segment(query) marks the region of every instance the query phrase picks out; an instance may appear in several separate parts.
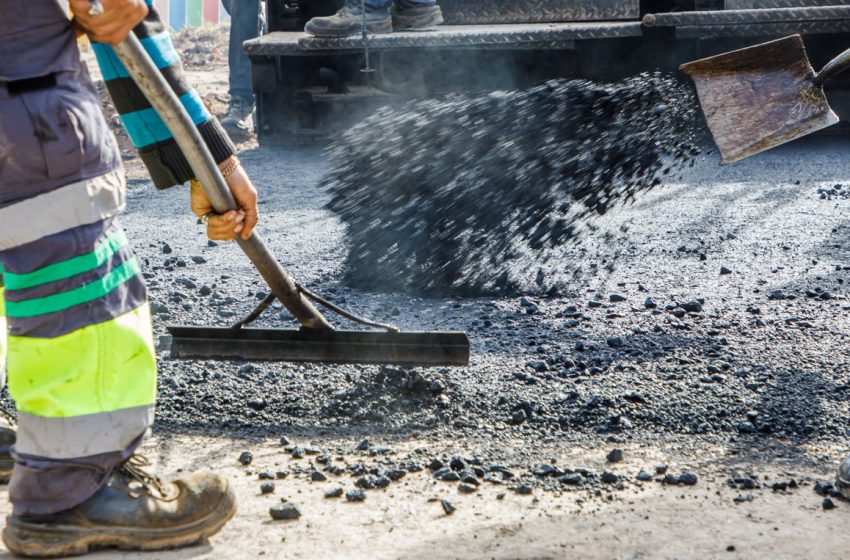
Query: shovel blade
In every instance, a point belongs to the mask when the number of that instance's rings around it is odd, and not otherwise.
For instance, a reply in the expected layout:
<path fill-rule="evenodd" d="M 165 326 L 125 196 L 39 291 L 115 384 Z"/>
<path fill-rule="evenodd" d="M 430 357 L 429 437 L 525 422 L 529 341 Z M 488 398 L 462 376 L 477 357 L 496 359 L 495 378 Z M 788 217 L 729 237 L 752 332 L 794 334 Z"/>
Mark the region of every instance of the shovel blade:
<path fill-rule="evenodd" d="M 321 331 L 307 330 L 207 328 L 191 327 L 167 327 L 172 337 L 171 357 L 178 359 L 236 359 L 268 361 L 368 364 L 388 364 L 410 366 L 468 366 L 470 354 L 469 338 L 463 332 L 404 332 L 398 333 L 354 331 Z"/>
<path fill-rule="evenodd" d="M 689 63 L 680 68 L 694 79 L 702 109 L 712 135 L 720 151 L 723 163 L 728 164 L 756 154 L 838 123 L 838 118 L 830 107 L 822 89 L 814 84 L 815 73 L 808 59 L 802 39 L 798 34 L 789 37 Z"/>

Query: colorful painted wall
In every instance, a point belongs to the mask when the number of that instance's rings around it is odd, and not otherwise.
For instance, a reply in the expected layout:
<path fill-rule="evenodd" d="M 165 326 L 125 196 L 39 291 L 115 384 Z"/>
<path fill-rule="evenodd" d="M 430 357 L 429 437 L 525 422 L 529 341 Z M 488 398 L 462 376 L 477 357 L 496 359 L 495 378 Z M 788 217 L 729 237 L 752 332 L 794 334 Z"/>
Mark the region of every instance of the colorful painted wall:
<path fill-rule="evenodd" d="M 228 18 L 220 0 L 153 0 L 163 18 L 173 29 L 177 30 L 187 27 L 199 27 L 206 23 L 217 23 Z"/>

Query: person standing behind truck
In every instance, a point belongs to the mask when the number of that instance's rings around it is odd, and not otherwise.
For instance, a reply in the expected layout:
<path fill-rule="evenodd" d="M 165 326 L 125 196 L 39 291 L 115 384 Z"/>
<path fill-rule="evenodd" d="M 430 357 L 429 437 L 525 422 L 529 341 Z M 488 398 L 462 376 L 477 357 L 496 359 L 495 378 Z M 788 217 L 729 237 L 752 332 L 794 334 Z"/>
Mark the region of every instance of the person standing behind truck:
<path fill-rule="evenodd" d="M 253 113 L 255 102 L 252 89 L 250 59 L 244 52 L 242 46 L 244 42 L 258 36 L 260 0 L 222 0 L 224 7 L 231 17 L 228 54 L 229 76 L 229 101 L 227 113 L 222 119 L 221 124 L 230 135 L 241 140 L 253 130 Z"/>
<path fill-rule="evenodd" d="M 442 11 L 435 0 L 374 0 L 365 0 L 365 15 L 368 33 L 381 34 L 410 29 L 421 29 L 439 25 L 443 23 Z M 346 0 L 344 5 L 336 14 L 329 16 L 312 18 L 305 26 L 305 32 L 317 37 L 336 38 L 358 35 L 362 32 L 363 12 L 361 0 Z"/>

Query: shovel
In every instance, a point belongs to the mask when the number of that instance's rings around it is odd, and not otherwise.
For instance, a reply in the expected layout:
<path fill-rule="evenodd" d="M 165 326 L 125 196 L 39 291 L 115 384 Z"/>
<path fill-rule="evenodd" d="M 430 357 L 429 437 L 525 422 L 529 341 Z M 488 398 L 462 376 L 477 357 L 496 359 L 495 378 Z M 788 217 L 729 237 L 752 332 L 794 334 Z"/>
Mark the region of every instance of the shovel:
<path fill-rule="evenodd" d="M 171 353 L 174 358 L 235 359 L 436 366 L 463 366 L 468 364 L 470 351 L 468 336 L 462 332 L 400 332 L 396 327 L 363 319 L 336 306 L 301 286 L 282 268 L 256 232 L 247 241 L 238 237 L 237 242 L 270 287 L 271 294 L 248 316 L 229 328 L 168 327 L 173 339 Z M 236 204 L 219 169 L 188 114 L 135 35 L 131 34 L 114 49 L 133 79 L 171 132 L 217 212 L 222 214 L 236 208 Z M 246 325 L 257 318 L 275 299 L 279 300 L 301 324 L 300 330 L 262 329 L 247 329 Z M 325 307 L 347 319 L 378 330 L 366 331 L 340 331 L 335 329 L 317 309 L 314 303 Z"/>
<path fill-rule="evenodd" d="M 728 164 L 807 135 L 835 124 L 839 119 L 830 107 L 823 90 L 823 85 L 830 79 L 850 67 L 850 49 L 835 58 L 816 74 L 809 62 L 801 36 L 796 35 L 682 65 L 681 69 L 693 78 L 704 114 L 713 137 L 721 153 L 722 163 Z"/>

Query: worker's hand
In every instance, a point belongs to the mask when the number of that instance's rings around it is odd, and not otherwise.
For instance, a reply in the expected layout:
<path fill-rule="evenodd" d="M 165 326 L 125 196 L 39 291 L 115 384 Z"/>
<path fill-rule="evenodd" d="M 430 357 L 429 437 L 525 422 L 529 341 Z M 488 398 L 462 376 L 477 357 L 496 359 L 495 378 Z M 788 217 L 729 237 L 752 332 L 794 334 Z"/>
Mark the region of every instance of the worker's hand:
<path fill-rule="evenodd" d="M 89 14 L 90 6 L 90 0 L 70 0 L 70 7 L 77 25 L 85 31 L 93 41 L 115 45 L 119 43 L 126 38 L 135 26 L 142 22 L 147 15 L 149 9 L 145 0 L 100 0 L 103 7 L 103 13 L 93 16 Z"/>
<path fill-rule="evenodd" d="M 210 240 L 233 240 L 239 235 L 246 240 L 250 237 L 259 220 L 257 192 L 241 165 L 237 165 L 235 169 L 225 178 L 240 209 L 221 215 L 215 214 L 211 204 L 205 193 L 197 182 L 193 182 L 190 192 L 190 199 L 192 211 L 200 218 L 208 215 L 207 234 Z M 220 168 L 224 169 L 230 164 L 231 158 L 220 164 Z"/>

